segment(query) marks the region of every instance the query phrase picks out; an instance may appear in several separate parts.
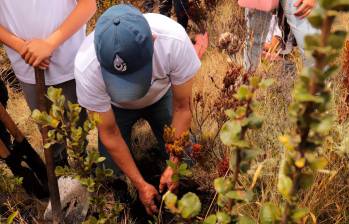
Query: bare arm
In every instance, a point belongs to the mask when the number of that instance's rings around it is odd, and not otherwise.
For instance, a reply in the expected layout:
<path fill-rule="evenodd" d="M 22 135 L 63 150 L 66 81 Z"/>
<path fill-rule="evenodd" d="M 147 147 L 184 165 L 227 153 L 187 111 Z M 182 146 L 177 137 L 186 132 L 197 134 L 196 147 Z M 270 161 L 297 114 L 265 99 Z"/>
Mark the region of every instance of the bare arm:
<path fill-rule="evenodd" d="M 43 40 L 39 39 L 35 39 L 28 42 L 26 50 L 22 52 L 22 56 L 27 63 L 35 67 L 39 65 L 41 61 L 50 57 L 53 51 L 80 29 L 83 25 L 87 23 L 89 19 L 93 16 L 96 10 L 96 0 L 79 0 L 76 7 L 66 19 L 47 39 Z"/>
<path fill-rule="evenodd" d="M 20 53 L 21 50 L 24 46 L 25 45 L 25 41 L 20 38 L 16 36 L 12 33 L 7 30 L 2 26 L 0 24 L 0 43 L 4 43 L 7 46 L 11 48 L 17 52 Z"/>
<path fill-rule="evenodd" d="M 122 137 L 119 129 L 116 123 L 113 111 L 110 109 L 108 112 L 99 113 L 100 119 L 101 117 L 101 122 L 98 126 L 98 133 L 101 140 L 103 144 L 106 148 L 111 156 L 113 160 L 120 168 L 129 178 L 137 189 L 145 182 L 136 165 L 129 150 L 127 145 Z"/>
<path fill-rule="evenodd" d="M 190 129 L 192 115 L 191 113 L 190 106 L 192 93 L 193 79 L 192 79 L 183 84 L 175 86 L 175 85 L 172 86 L 173 94 L 173 112 L 172 127 L 176 129 L 176 136 L 178 137 L 184 132 Z"/>
<path fill-rule="evenodd" d="M 88 21 L 94 14 L 97 8 L 96 7 L 96 0 L 79 0 L 77 6 L 67 18 L 55 32 L 51 34 L 49 38 L 47 38 L 47 41 L 51 44 L 52 44 L 54 48 L 56 48 L 61 45 L 64 41 L 68 39 L 75 33 L 84 25 L 88 22 Z"/>
<path fill-rule="evenodd" d="M 139 194 L 139 197 L 145 207 L 148 214 L 152 214 L 158 211 L 154 201 L 158 194 L 157 190 L 151 185 L 146 182 L 139 171 L 127 146 L 117 126 L 113 111 L 111 108 L 108 112 L 98 113 L 101 119 L 101 122 L 98 126 L 98 130 L 99 136 L 103 144 L 106 148 L 113 160 L 123 172 L 131 181 L 137 189 Z"/>
<path fill-rule="evenodd" d="M 8 129 L 10 133 L 15 139 L 18 142 L 22 142 L 24 138 L 24 136 L 12 119 L 2 104 L 0 104 L 0 118 L 1 122 L 5 125 L 6 129 Z"/>
<path fill-rule="evenodd" d="M 172 86 L 173 94 L 173 115 L 172 126 L 176 131 L 176 137 L 179 137 L 184 132 L 189 130 L 191 123 L 192 113 L 191 115 L 190 105 L 192 93 L 193 78 L 182 85 Z M 167 190 L 174 191 L 178 186 L 178 182 L 173 182 L 172 177 L 174 173 L 171 167 L 167 167 L 161 176 L 159 188 L 160 192 L 163 192 L 167 186 Z M 170 154 L 170 160 L 175 163 L 179 163 L 181 159 Z"/>

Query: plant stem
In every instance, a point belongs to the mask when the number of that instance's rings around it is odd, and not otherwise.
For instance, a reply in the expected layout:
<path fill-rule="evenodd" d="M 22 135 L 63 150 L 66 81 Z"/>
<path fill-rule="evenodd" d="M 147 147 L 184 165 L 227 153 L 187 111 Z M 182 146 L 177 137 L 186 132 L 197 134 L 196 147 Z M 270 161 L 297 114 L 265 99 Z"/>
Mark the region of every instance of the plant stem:
<path fill-rule="evenodd" d="M 295 207 L 294 202 L 294 197 L 298 189 L 300 180 L 300 176 L 302 172 L 302 168 L 299 168 L 293 165 L 296 171 L 292 178 L 292 187 L 290 193 L 290 200 L 287 200 L 285 205 L 284 212 L 282 217 L 281 224 L 287 224 L 290 218 L 290 214 Z M 304 158 L 304 154 L 307 147 L 308 139 L 310 130 L 310 126 L 302 127 L 300 123 L 297 123 L 297 133 L 301 136 L 301 141 L 299 145 L 296 150 L 300 153 L 301 158 Z M 326 16 L 321 31 L 321 46 L 326 47 L 329 37 L 331 33 L 331 28 L 335 18 L 334 16 Z M 314 56 L 316 63 L 315 68 L 321 72 L 326 66 L 326 55 L 322 54 L 318 52 L 314 52 Z M 309 85 L 310 94 L 316 95 L 319 90 L 320 86 L 319 87 L 317 74 L 314 70 L 310 80 Z M 303 116 L 305 120 L 313 120 L 312 115 L 316 108 L 315 103 L 305 103 L 305 111 Z"/>

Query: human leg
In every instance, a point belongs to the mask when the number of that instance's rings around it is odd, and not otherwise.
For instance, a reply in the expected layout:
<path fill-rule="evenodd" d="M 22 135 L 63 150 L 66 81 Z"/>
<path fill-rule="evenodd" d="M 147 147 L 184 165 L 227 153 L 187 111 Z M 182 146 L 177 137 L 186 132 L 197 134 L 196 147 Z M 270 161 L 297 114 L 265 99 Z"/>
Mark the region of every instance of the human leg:
<path fill-rule="evenodd" d="M 113 106 L 113 111 L 115 116 L 116 122 L 123 138 L 130 149 L 131 147 L 131 134 L 133 125 L 141 118 L 141 114 L 139 110 L 130 110 L 118 108 Z M 123 176 L 122 172 L 117 166 L 113 160 L 109 153 L 102 143 L 100 139 L 99 139 L 98 143 L 99 147 L 99 151 L 106 159 L 104 162 L 105 167 L 113 170 L 115 176 Z"/>
<path fill-rule="evenodd" d="M 309 35 L 320 32 L 318 30 L 311 26 L 311 25 L 307 19 L 301 19 L 294 15 L 298 8 L 293 5 L 296 3 L 296 0 L 282 0 L 282 5 L 284 12 L 286 18 L 292 32 L 296 40 L 298 46 L 302 54 L 305 66 L 310 66 L 314 63 L 312 59 L 311 55 L 305 55 L 304 46 L 304 39 L 306 35 Z"/>
<path fill-rule="evenodd" d="M 158 142 L 158 146 L 160 150 L 160 157 L 164 159 L 168 159 L 168 155 L 165 150 L 165 143 L 163 137 L 163 132 L 165 125 L 169 126 L 171 125 L 172 117 L 172 92 L 170 89 L 163 98 L 157 102 L 150 106 L 144 109 L 144 113 L 143 114 L 144 118 L 148 121 L 156 138 Z"/>
<path fill-rule="evenodd" d="M 265 12 L 257 10 L 250 9 L 246 9 L 245 14 L 247 26 L 247 30 L 246 43 L 244 51 L 244 65 L 245 69 L 251 71 L 255 71 L 258 67 L 260 63 L 262 50 L 264 44 L 267 36 L 271 18 L 272 18 L 272 14 L 269 12 Z"/>

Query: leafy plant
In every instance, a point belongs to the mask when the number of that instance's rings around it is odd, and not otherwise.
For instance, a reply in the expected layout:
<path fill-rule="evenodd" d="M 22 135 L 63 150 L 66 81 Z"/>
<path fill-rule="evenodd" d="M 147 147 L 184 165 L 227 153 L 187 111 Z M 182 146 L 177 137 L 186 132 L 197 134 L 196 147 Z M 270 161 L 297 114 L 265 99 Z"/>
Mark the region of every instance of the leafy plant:
<path fill-rule="evenodd" d="M 189 132 L 187 131 L 183 133 L 177 138 L 176 139 L 175 133 L 175 129 L 171 127 L 165 126 L 164 131 L 163 137 L 164 137 L 166 151 L 171 155 L 173 155 L 179 158 L 181 158 L 186 154 L 188 150 L 187 149 L 192 146 L 191 145 L 189 134 Z M 188 164 L 184 162 L 176 163 L 172 162 L 171 160 L 167 160 L 166 162 L 169 167 L 171 167 L 174 173 L 171 178 L 175 181 L 177 181 L 181 178 L 185 177 L 189 177 L 193 174 L 192 173 L 188 168 Z"/>
<path fill-rule="evenodd" d="M 283 144 L 285 151 L 280 167 L 278 181 L 278 189 L 285 201 L 284 206 L 279 206 L 268 203 L 263 206 L 261 214 L 261 223 L 301 223 L 304 217 L 309 214 L 309 210 L 298 206 L 300 200 L 299 196 L 299 192 L 312 186 L 317 171 L 325 169 L 327 162 L 326 158 L 321 155 L 322 145 L 332 126 L 333 117 L 328 108 L 331 98 L 330 91 L 326 82 L 337 69 L 337 66 L 333 64 L 338 56 L 343 45 L 346 35 L 346 31 L 339 31 L 331 32 L 332 25 L 339 11 L 344 10 L 349 10 L 349 1 L 342 1 L 323 0 L 319 2 L 321 7 L 314 12 L 308 19 L 314 27 L 320 29 L 321 33 L 305 37 L 306 50 L 313 55 L 315 62 L 315 67 L 308 68 L 304 68 L 297 80 L 293 92 L 293 100 L 289 109 L 289 113 L 295 126 L 295 131 L 287 135 L 280 136 L 279 140 Z"/>
<path fill-rule="evenodd" d="M 234 96 L 240 105 L 235 110 L 231 109 L 227 110 L 226 114 L 229 118 L 222 127 L 220 134 L 221 141 L 229 148 L 230 168 L 235 174 L 231 177 L 222 177 L 214 180 L 214 187 L 217 193 L 217 204 L 219 209 L 216 213 L 209 216 L 204 220 L 203 224 L 226 224 L 236 222 L 243 224 L 251 223 L 255 223 L 251 218 L 244 216 L 240 216 L 236 213 L 235 206 L 242 203 L 250 202 L 254 196 L 252 191 L 238 189 L 238 178 L 240 174 L 248 171 L 251 160 L 258 154 L 258 150 L 252 148 L 252 147 L 246 139 L 246 134 L 249 129 L 259 129 L 264 121 L 256 115 L 254 109 L 257 103 L 255 99 L 256 91 L 261 88 L 266 88 L 274 82 L 268 79 L 263 80 L 258 76 L 254 76 L 249 79 L 248 85 L 241 85 Z M 189 210 L 183 211 L 183 207 L 179 205 L 184 203 L 177 202 L 177 196 L 169 191 L 164 197 L 166 207 L 174 214 L 180 215 L 182 219 L 193 219 L 200 211 L 199 200 L 192 192 L 186 195 L 180 200 L 186 200 L 185 203 L 192 203 L 192 206 L 188 206 Z M 228 176 L 229 169 L 225 175 Z M 187 200 L 188 196 L 191 200 Z"/>
<path fill-rule="evenodd" d="M 230 109 L 225 112 L 229 119 L 223 126 L 220 133 L 221 142 L 229 147 L 229 156 L 230 168 L 233 172 L 233 176 L 219 178 L 214 180 L 214 186 L 218 196 L 217 199 L 217 204 L 220 208 L 218 212 L 207 217 L 203 223 L 208 224 L 222 223 L 222 224 L 235 222 L 240 223 L 255 223 L 250 217 L 240 216 L 236 213 L 235 206 L 242 203 L 250 202 L 254 196 L 252 191 L 238 189 L 238 179 L 240 174 L 248 171 L 251 162 L 258 154 L 258 150 L 253 148 L 247 140 L 246 134 L 249 129 L 257 129 L 262 126 L 263 120 L 256 114 L 254 109 L 257 104 L 255 98 L 256 90 L 266 88 L 272 84 L 273 80 L 267 79 L 263 80 L 258 76 L 254 76 L 249 79 L 248 85 L 241 85 L 234 96 L 239 103 L 239 106 L 235 109 Z M 229 171 L 226 172 L 225 176 L 227 176 Z"/>
<path fill-rule="evenodd" d="M 112 177 L 113 173 L 112 169 L 107 169 L 101 164 L 105 159 L 105 157 L 101 157 L 97 150 L 93 150 L 87 151 L 87 147 L 88 143 L 87 138 L 89 132 L 95 128 L 99 121 L 99 117 L 94 114 L 84 121 L 81 121 L 81 117 L 82 109 L 78 104 L 74 104 L 68 101 L 67 104 L 61 89 L 50 87 L 47 93 L 47 97 L 51 103 L 49 113 L 36 110 L 33 111 L 32 116 L 35 121 L 41 125 L 49 127 L 47 143 L 43 147 L 48 148 L 55 144 L 62 144 L 66 146 L 71 166 L 67 167 L 58 166 L 55 171 L 57 176 L 70 176 L 78 180 L 91 194 L 90 205 L 95 211 L 90 211 L 98 214 L 98 219 L 95 217 L 88 218 L 93 224 L 95 219 L 99 223 L 108 223 L 117 216 L 121 209 L 120 205 L 117 203 L 113 208 L 109 210 L 105 208 L 107 203 L 106 194 L 108 190 L 106 186 L 107 181 Z M 66 103 L 68 107 L 66 111 L 65 107 Z"/>

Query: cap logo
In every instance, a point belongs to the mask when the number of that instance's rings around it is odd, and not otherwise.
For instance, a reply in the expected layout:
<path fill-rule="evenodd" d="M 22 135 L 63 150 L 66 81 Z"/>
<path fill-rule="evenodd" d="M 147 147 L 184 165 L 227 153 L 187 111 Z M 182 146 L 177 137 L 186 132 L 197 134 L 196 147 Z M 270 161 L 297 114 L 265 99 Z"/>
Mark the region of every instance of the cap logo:
<path fill-rule="evenodd" d="M 114 67 L 117 71 L 121 72 L 125 72 L 127 69 L 127 65 L 121 57 L 117 54 L 116 55 L 114 61 Z"/>

